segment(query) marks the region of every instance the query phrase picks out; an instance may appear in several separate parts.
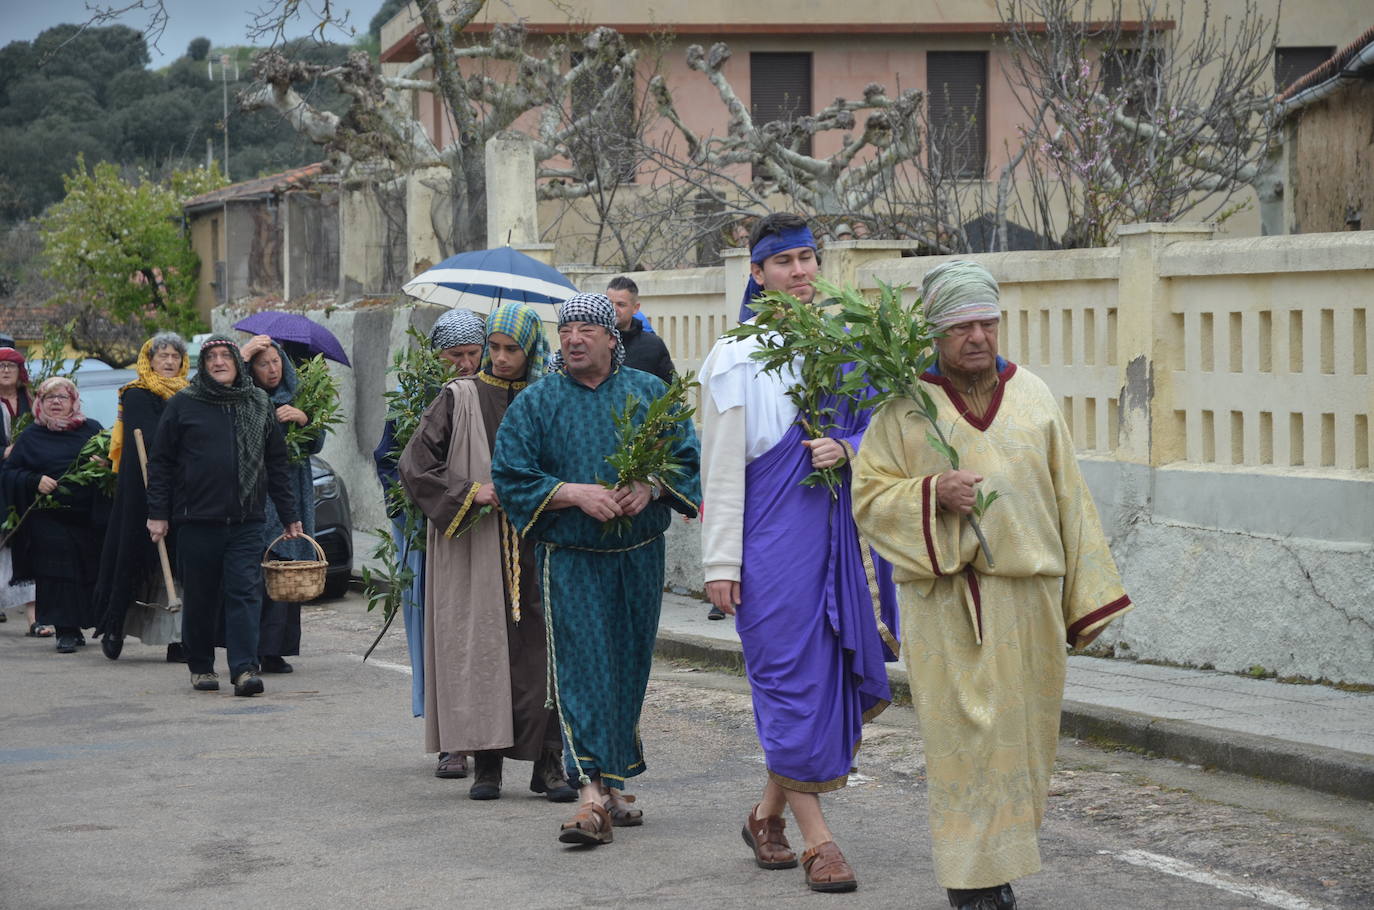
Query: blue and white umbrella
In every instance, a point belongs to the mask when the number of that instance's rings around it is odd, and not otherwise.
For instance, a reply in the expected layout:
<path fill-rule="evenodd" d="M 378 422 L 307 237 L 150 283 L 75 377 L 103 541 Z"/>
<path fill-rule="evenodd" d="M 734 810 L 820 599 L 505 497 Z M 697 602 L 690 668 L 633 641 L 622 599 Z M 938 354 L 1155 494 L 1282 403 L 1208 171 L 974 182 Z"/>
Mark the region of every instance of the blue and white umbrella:
<path fill-rule="evenodd" d="M 464 307 L 479 312 L 488 312 L 501 302 L 514 301 L 532 304 L 544 321 L 556 321 L 556 305 L 577 293 L 575 286 L 556 269 L 507 246 L 493 249 L 461 253 L 447 259 L 407 282 L 401 289 L 407 294 L 423 301 L 448 307 Z"/>

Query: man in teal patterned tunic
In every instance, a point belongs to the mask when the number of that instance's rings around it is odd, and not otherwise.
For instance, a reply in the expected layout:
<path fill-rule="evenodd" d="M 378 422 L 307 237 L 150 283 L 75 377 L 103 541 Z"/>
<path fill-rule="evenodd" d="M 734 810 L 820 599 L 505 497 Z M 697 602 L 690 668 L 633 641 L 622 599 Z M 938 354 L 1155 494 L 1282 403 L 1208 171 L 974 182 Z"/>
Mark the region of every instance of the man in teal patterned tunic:
<path fill-rule="evenodd" d="M 632 396 L 642 401 L 639 416 L 667 387 L 655 376 L 621 365 L 624 355 L 611 301 L 602 294 L 578 294 L 561 305 L 559 321 L 560 352 L 554 356 L 552 374 L 514 399 L 497 433 L 492 474 L 501 506 L 516 529 L 534 541 L 549 637 L 548 664 L 559 711 L 569 780 L 580 782 L 582 804 L 577 815 L 561 827 L 561 842 L 592 845 L 611 842 L 612 827 L 641 825 L 642 814 L 622 792 L 626 780 L 646 770 L 638 730 L 660 612 L 665 562 L 664 533 L 670 525 L 672 509 L 694 519 L 700 503 L 698 442 L 689 421 L 673 452 L 684 470 L 672 478 L 607 488 L 618 479 L 606 460 L 619 446 L 613 418 Z M 628 529 L 605 532 L 602 523 L 622 516 L 630 519 Z"/>

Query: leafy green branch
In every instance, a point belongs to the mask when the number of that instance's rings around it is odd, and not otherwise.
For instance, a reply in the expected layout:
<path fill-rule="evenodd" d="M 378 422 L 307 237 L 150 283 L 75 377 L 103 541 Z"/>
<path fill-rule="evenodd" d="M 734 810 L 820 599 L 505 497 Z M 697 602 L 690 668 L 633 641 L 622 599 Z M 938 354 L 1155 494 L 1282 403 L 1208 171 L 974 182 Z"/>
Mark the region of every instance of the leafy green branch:
<path fill-rule="evenodd" d="M 699 386 L 693 373 L 675 376 L 663 394 L 653 400 L 644 411 L 642 420 L 636 422 L 643 404 L 636 396 L 628 394 L 624 408 L 613 416 L 618 442 L 616 451 L 605 457 L 606 462 L 616 471 L 616 481 L 601 481 L 606 488 L 627 487 L 636 482 L 651 484 L 665 481 L 684 474 L 684 466 L 675 455 L 676 446 L 684 437 L 684 425 L 688 425 L 696 410 L 687 404 L 689 394 Z M 630 526 L 631 518 L 622 515 L 603 523 L 603 532 L 621 534 Z"/>
<path fill-rule="evenodd" d="M 791 363 L 799 363 L 798 380 L 805 402 L 819 402 L 827 392 L 845 396 L 861 407 L 876 410 L 895 400 L 908 400 L 915 405 L 914 414 L 928 422 L 927 441 L 956 470 L 960 469 L 960 456 L 938 421 L 938 407 L 921 378 L 939 359 L 934 340 L 940 335 L 924 320 L 919 297 L 909 306 L 902 302 L 902 288 L 880 284 L 878 296 L 870 300 L 856 289 L 840 287 L 820 277 L 813 281 L 819 295 L 829 298 L 826 308 L 804 304 L 787 294 L 771 291 L 755 302 L 756 319 L 726 334 L 736 337 L 758 337 L 762 348 L 752 356 L 764 363 L 764 370 L 782 373 Z M 978 491 L 969 521 L 990 568 L 996 565 L 979 520 L 1000 494 Z"/>
<path fill-rule="evenodd" d="M 834 425 L 832 421 L 835 411 L 832 405 L 842 368 L 853 360 L 848 353 L 852 346 L 843 321 L 834 314 L 783 292 L 767 292 L 750 304 L 757 314 L 753 320 L 725 333 L 728 338 L 755 338 L 761 347 L 751 355 L 763 364 L 762 370 L 790 382 L 786 394 L 798 411 L 800 424 L 809 439 L 825 438 Z M 836 467 L 814 470 L 800 482 L 807 487 L 823 482 L 834 500 L 842 480 Z"/>
<path fill-rule="evenodd" d="M 414 582 L 416 574 L 400 557 L 400 542 L 407 543 L 409 552 L 423 553 L 425 549 L 426 522 L 422 511 L 409 497 L 400 483 L 387 486 L 384 494 L 387 513 L 400 519 L 401 533 L 398 541 L 393 528 L 380 528 L 374 531 L 379 541 L 369 556 L 380 563 L 379 571 L 364 565 L 361 573 L 368 610 L 381 609 L 384 620 L 382 629 L 367 653 L 371 653 L 389 628 L 402 603 L 404 594 Z M 431 347 L 425 335 L 410 326 L 407 346 L 395 353 L 389 371 L 397 376 L 396 388 L 384 394 L 387 405 L 386 418 L 394 422 L 394 444 L 388 455 L 393 462 L 397 461 L 418 427 L 423 413 L 452 375 L 448 365 Z"/>
<path fill-rule="evenodd" d="M 311 418 L 304 427 L 292 422 L 287 425 L 285 435 L 289 461 L 294 464 L 305 462 L 315 442 L 332 428 L 342 422 L 339 412 L 341 407 L 337 387 L 322 354 L 318 354 L 297 368 L 298 385 L 292 404 Z"/>

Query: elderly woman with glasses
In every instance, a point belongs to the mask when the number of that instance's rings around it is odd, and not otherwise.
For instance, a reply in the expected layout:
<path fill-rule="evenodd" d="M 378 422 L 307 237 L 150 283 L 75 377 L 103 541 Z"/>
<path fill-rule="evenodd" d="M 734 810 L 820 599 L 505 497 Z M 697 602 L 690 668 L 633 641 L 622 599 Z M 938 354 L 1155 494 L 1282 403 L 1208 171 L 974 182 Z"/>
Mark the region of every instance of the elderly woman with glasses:
<path fill-rule="evenodd" d="M 98 422 L 83 416 L 76 384 L 63 377 L 50 377 L 38 387 L 33 409 L 34 424 L 23 431 L 0 468 L 0 483 L 9 502 L 23 511 L 40 496 L 51 496 L 54 507 L 32 509 L 19 527 L 15 541 L 26 554 L 36 582 L 37 623 L 56 627 L 58 653 L 72 653 L 84 640 L 80 630 L 94 625 L 92 596 L 102 537 L 105 506 L 104 497 L 91 485 L 62 485 L 62 477 L 75 468 L 82 448 L 102 428 Z"/>
<path fill-rule="evenodd" d="M 145 531 L 148 510 L 146 488 L 135 441 L 135 431 L 141 430 L 145 445 L 150 447 L 168 398 L 187 386 L 188 359 L 186 342 L 176 333 L 163 331 L 144 343 L 135 366 L 137 378 L 119 389 L 119 415 L 111 431 L 110 462 L 118 476 L 112 513 L 102 552 L 95 595 L 96 631 L 101 637 L 102 653 L 112 661 L 121 655 L 125 635 L 133 635 L 146 645 L 167 645 L 168 662 L 184 661 L 180 646 L 180 615 L 169 612 L 158 602 L 166 597 L 158 552 Z"/>

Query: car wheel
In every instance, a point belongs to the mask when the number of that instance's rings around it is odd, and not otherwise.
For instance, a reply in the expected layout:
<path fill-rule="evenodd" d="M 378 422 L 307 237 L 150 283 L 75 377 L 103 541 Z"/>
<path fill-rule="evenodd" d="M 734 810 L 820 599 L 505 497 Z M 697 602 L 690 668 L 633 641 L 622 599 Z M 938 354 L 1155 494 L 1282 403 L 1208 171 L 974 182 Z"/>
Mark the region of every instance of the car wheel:
<path fill-rule="evenodd" d="M 350 581 L 350 575 L 340 574 L 336 576 L 327 577 L 323 591 L 322 598 L 335 599 L 345 596 L 348 590 Z"/>

